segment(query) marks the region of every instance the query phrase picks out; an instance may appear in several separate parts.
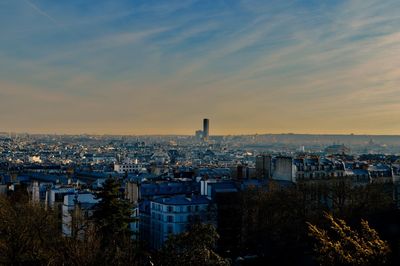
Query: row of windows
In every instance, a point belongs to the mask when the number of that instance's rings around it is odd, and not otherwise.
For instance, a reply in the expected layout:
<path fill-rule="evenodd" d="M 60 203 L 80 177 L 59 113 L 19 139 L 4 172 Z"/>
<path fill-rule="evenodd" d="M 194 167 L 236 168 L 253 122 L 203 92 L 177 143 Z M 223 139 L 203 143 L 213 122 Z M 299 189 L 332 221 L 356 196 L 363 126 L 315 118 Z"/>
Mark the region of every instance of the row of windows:
<path fill-rule="evenodd" d="M 120 166 L 121 169 L 139 169 L 139 166 Z"/>
<path fill-rule="evenodd" d="M 171 206 L 167 206 L 167 212 L 183 212 L 185 210 L 185 206 L 183 206 L 175 207 L 175 208 Z M 191 212 L 193 211 L 197 212 L 201 209 L 200 208 L 197 204 L 196 206 L 186 206 L 186 210 L 187 212 Z"/>
<path fill-rule="evenodd" d="M 307 175 L 307 174 L 302 173 L 298 173 L 297 176 L 299 178 L 306 178 L 304 177 L 313 178 L 317 178 L 334 177 L 343 177 L 344 175 L 344 173 L 343 172 L 339 172 L 337 173 L 311 173 Z"/>
<path fill-rule="evenodd" d="M 197 212 L 201 210 L 203 208 L 199 208 L 202 206 L 196 205 L 194 206 L 190 205 L 188 206 L 167 206 L 166 211 L 171 213 L 174 212 Z M 154 203 L 152 203 L 152 209 L 159 211 L 161 211 L 165 210 L 162 205 Z"/>
<path fill-rule="evenodd" d="M 153 234 L 155 234 L 159 236 L 157 237 L 161 237 L 160 233 L 164 233 L 166 232 L 162 232 L 163 225 L 161 224 L 152 224 L 152 230 Z M 174 234 L 174 228 L 172 224 L 168 224 L 167 227 L 166 233 L 169 234 Z M 179 226 L 181 227 L 177 229 L 181 232 L 183 232 L 185 230 L 185 226 Z M 157 232 L 159 233 L 156 233 Z"/>
<path fill-rule="evenodd" d="M 334 166 L 308 166 L 298 165 L 297 168 L 299 171 L 308 171 L 312 170 L 310 171 L 321 170 L 334 170 L 334 168 Z M 336 170 L 341 170 L 339 169 L 335 169 Z"/>
<path fill-rule="evenodd" d="M 201 220 L 201 216 L 199 215 L 181 215 L 177 216 L 167 215 L 165 219 L 164 216 L 158 213 L 152 212 L 151 215 L 152 219 L 160 221 L 169 222 L 167 223 L 182 222 L 180 223 L 185 222 L 183 223 L 190 222 L 199 221 Z"/>

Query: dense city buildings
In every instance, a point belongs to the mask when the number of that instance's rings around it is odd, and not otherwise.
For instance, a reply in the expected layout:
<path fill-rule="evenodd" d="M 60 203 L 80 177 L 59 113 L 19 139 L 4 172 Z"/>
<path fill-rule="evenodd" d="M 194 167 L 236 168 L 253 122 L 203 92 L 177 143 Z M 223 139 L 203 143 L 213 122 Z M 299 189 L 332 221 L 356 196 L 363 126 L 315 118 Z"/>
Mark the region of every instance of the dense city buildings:
<path fill-rule="evenodd" d="M 380 147 L 380 154 L 372 150 L 364 154 L 371 146 L 370 140 L 363 142 L 364 137 L 353 136 L 352 140 L 340 145 L 332 144 L 341 136 L 333 136 L 331 141 L 318 136 L 318 143 L 309 136 L 301 136 L 297 139 L 293 136 L 241 136 L 208 136 L 208 123 L 205 119 L 202 141 L 198 136 L 71 136 L 18 134 L 13 136 L 4 133 L 0 138 L 0 193 L 8 195 L 23 189 L 27 190 L 31 201 L 61 213 L 60 234 L 70 237 L 83 234 L 79 226 L 83 218 L 91 217 L 98 202 L 97 195 L 106 180 L 112 178 L 120 181 L 120 193 L 131 205 L 134 221 L 130 226 L 136 240 L 142 241 L 145 248 L 151 250 L 160 250 L 170 236 L 184 232 L 195 222 L 215 225 L 220 236 L 219 249 L 226 251 L 241 253 L 237 248 L 244 238 L 236 233 L 243 227 L 242 214 L 242 193 L 255 188 L 267 191 L 290 188 L 300 189 L 307 192 L 306 197 L 318 205 L 334 208 L 338 203 L 332 200 L 332 190 L 326 189 L 343 183 L 352 188 L 365 187 L 371 184 L 383 184 L 395 204 L 400 207 L 400 138 L 376 137 L 374 148 Z M 390 140 L 390 145 L 385 144 L 385 140 Z M 344 142 L 348 136 L 343 136 Z"/>

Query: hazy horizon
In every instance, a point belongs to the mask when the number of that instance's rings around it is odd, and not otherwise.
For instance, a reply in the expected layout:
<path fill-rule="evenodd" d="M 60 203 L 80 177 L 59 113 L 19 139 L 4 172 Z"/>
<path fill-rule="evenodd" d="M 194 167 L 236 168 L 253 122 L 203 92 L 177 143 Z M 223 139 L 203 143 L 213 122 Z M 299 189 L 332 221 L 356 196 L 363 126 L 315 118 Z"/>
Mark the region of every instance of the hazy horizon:
<path fill-rule="evenodd" d="M 74 133 L 52 132 L 32 132 L 25 131 L 27 132 L 19 131 L 21 132 L 13 131 L 1 131 L 0 129 L 0 134 L 20 134 L 39 135 L 74 136 L 84 135 L 93 136 L 130 136 L 135 137 L 150 136 L 148 137 L 156 136 L 154 137 L 163 136 L 186 136 L 184 137 L 194 136 L 194 134 L 174 134 L 176 133 L 156 134 L 152 133 L 146 134 L 140 134 L 130 133 L 122 134 L 102 133 L 80 132 Z M 400 137 L 400 134 L 370 134 L 340 133 L 318 133 L 286 132 L 273 133 L 271 132 L 260 132 L 258 133 L 229 134 L 210 134 L 210 137 L 227 136 L 237 136 L 274 135 L 280 135 L 317 136 L 344 136 L 367 137 Z"/>
<path fill-rule="evenodd" d="M 233 135 L 296 132 L 315 134 L 400 135 L 400 1 L 390 0 L 317 1 L 313 0 L 289 1 L 235 0 L 230 1 L 160 0 L 116 1 L 94 0 L 79 1 L 21 0 L 5 0 L 0 6 L 0 131 L 72 134 L 150 135 L 193 135 L 195 131 L 202 128 L 202 118 L 210 118 L 210 135 Z"/>

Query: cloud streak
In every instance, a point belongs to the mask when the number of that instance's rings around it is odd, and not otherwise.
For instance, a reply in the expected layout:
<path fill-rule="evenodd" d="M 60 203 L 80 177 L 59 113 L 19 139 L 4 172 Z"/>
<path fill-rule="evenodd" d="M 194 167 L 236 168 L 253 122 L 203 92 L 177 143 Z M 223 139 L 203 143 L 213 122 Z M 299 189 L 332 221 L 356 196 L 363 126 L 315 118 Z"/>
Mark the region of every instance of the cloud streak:
<path fill-rule="evenodd" d="M 51 21 L 56 24 L 59 24 L 58 21 L 51 16 L 36 5 L 32 2 L 29 0 L 24 0 L 27 5 L 28 5 L 38 13 L 43 16 L 50 20 Z"/>
<path fill-rule="evenodd" d="M 28 15 L 28 11 L 14 2 L 8 6 L 15 12 L 10 17 L 4 16 L 0 20 L 10 26 L 9 35 L 0 35 L 0 81 L 9 84 L 32 96 L 33 103 L 20 103 L 10 93 L 10 86 L 0 88 L 1 93 L 22 110 L 28 110 L 31 105 L 38 109 L 46 94 L 52 95 L 76 102 L 74 114 L 80 113 L 85 115 L 71 115 L 67 104 L 50 105 L 58 115 L 59 127 L 53 129 L 55 118 L 45 113 L 50 111 L 44 107 L 40 114 L 47 117 L 39 127 L 31 123 L 27 130 L 83 132 L 86 124 L 94 133 L 190 133 L 198 127 L 202 117 L 211 117 L 214 133 L 291 132 L 390 133 L 400 131 L 400 96 L 398 92 L 400 61 L 400 4 L 395 0 L 335 1 L 330 3 L 299 1 L 264 1 L 256 0 L 234 1 L 174 1 L 168 6 L 162 1 L 122 1 L 114 2 L 102 1 L 90 2 L 79 10 L 74 0 L 62 3 L 43 0 L 39 8 L 30 6 L 45 18 L 48 10 L 53 17 L 61 18 L 68 31 L 61 32 Z M 14 32 L 27 25 L 39 29 L 45 27 L 45 31 L 23 34 Z M 24 121 L 19 112 L 13 119 Z M 5 123 L 11 131 L 16 125 Z"/>

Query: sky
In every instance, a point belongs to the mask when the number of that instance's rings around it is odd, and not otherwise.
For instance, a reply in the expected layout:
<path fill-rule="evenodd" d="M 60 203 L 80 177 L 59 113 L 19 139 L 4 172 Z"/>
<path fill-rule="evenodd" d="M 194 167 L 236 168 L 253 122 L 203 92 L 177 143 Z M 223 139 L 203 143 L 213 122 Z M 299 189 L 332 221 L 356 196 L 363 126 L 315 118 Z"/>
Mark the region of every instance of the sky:
<path fill-rule="evenodd" d="M 210 134 L 296 133 L 341 134 L 400 134 L 400 1 L 396 0 L 325 0 L 301 1 L 279 0 L 87 0 L 0 0 L 0 131 L 72 134 L 192 134 L 202 127 L 202 118 L 210 118 Z"/>

